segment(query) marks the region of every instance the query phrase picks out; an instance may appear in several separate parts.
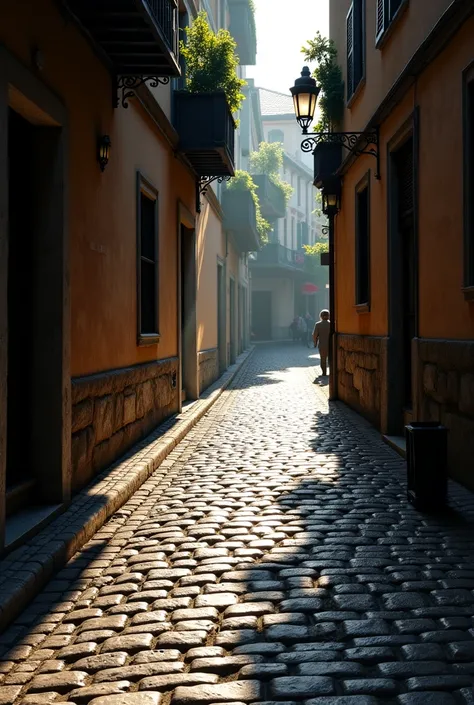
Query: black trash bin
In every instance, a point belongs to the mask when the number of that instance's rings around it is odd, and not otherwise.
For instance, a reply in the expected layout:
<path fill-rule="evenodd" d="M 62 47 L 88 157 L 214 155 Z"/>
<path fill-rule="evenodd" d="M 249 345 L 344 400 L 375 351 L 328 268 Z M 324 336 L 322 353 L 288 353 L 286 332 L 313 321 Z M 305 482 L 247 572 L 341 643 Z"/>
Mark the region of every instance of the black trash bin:
<path fill-rule="evenodd" d="M 447 428 L 436 422 L 413 422 L 405 427 L 407 470 L 407 496 L 409 501 L 417 509 L 428 512 L 441 510 L 446 506 L 447 500 Z"/>

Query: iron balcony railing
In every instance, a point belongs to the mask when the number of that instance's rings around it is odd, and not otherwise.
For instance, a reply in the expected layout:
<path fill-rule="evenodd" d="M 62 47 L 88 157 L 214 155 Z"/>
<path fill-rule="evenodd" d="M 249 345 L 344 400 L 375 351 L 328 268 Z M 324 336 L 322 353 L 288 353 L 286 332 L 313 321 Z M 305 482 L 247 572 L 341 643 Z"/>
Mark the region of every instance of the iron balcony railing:
<path fill-rule="evenodd" d="M 168 47 L 175 55 L 177 59 L 179 55 L 178 9 L 177 0 L 142 0 L 145 5 L 148 5 L 150 13 L 161 30 L 164 39 Z"/>
<path fill-rule="evenodd" d="M 253 266 L 281 266 L 299 270 L 303 270 L 305 265 L 304 254 L 286 247 L 278 243 L 269 243 L 257 254 L 253 262 Z"/>

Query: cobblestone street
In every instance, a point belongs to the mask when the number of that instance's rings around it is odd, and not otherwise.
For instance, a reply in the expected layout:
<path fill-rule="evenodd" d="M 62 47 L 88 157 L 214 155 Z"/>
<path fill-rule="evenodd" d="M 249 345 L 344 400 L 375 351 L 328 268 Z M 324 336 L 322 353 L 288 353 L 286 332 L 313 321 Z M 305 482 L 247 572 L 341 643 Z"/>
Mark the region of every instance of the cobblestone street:
<path fill-rule="evenodd" d="M 215 703 L 295 703 L 336 705 L 449 705 L 474 702 L 474 559 L 472 494 L 451 487 L 451 513 L 439 518 L 420 515 L 405 501 L 404 462 L 367 423 L 341 405 L 328 406 L 326 389 L 313 384 L 317 360 L 306 347 L 287 345 L 260 345 L 215 406 L 167 458 L 168 475 L 152 476 L 57 575 L 0 639 L 2 647 L 0 705 L 56 703 L 107 705 L 211 705 Z"/>

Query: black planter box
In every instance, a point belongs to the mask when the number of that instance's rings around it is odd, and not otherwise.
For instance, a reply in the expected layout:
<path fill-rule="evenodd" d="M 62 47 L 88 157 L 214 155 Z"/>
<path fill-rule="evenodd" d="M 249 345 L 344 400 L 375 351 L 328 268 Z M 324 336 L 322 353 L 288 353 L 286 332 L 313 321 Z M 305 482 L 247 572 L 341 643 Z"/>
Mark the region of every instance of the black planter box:
<path fill-rule="evenodd" d="M 329 266 L 330 262 L 329 256 L 329 252 L 322 252 L 320 255 L 320 265 L 323 266 Z"/>
<path fill-rule="evenodd" d="M 260 245 L 256 222 L 256 215 L 255 204 L 249 191 L 227 190 L 223 192 L 222 201 L 222 207 L 224 214 L 224 225 L 225 229 L 231 232 L 236 246 L 239 252 L 254 252 L 260 249 Z"/>
<path fill-rule="evenodd" d="M 286 213 L 286 205 L 285 196 L 282 190 L 272 182 L 268 175 L 253 175 L 253 179 L 258 188 L 257 193 L 259 200 L 262 216 L 271 222 L 273 222 L 277 219 L 285 217 Z"/>
<path fill-rule="evenodd" d="M 256 65 L 256 49 L 257 45 L 256 38 L 256 31 L 254 14 L 250 6 L 249 0 L 229 0 L 230 25 L 229 30 L 237 44 L 237 53 L 241 65 Z"/>
<path fill-rule="evenodd" d="M 176 91 L 174 95 L 174 125 L 179 135 L 178 149 L 186 158 L 198 176 L 234 176 L 234 157 L 235 123 L 223 92 L 209 93 L 191 93 L 184 91 Z"/>
<path fill-rule="evenodd" d="M 339 168 L 342 162 L 342 145 L 330 142 L 320 142 L 316 147 L 314 151 L 314 186 L 319 189 L 323 188 L 324 182 L 331 178 Z"/>
<path fill-rule="evenodd" d="M 407 468 L 407 498 L 416 508 L 422 511 L 438 511 L 446 507 L 447 497 L 447 429 L 438 423 L 422 422 L 413 422 L 405 427 Z"/>

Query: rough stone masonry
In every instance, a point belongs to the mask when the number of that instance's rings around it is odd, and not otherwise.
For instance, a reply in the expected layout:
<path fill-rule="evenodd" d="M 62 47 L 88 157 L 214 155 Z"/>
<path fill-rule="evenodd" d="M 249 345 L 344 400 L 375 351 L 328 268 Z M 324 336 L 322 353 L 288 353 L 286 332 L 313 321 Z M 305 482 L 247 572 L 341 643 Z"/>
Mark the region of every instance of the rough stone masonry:
<path fill-rule="evenodd" d="M 215 703 L 304 705 L 452 705 L 473 702 L 474 662 L 474 559 L 472 495 L 452 486 L 451 513 L 441 517 L 422 516 L 406 503 L 403 461 L 381 442 L 374 429 L 340 404 L 328 406 L 325 393 L 312 382 L 315 362 L 300 345 L 260 346 L 231 388 L 170 456 L 168 475 L 152 476 L 120 511 L 93 537 L 0 638 L 3 652 L 0 663 L 0 705 L 72 705 L 211 705 Z"/>

